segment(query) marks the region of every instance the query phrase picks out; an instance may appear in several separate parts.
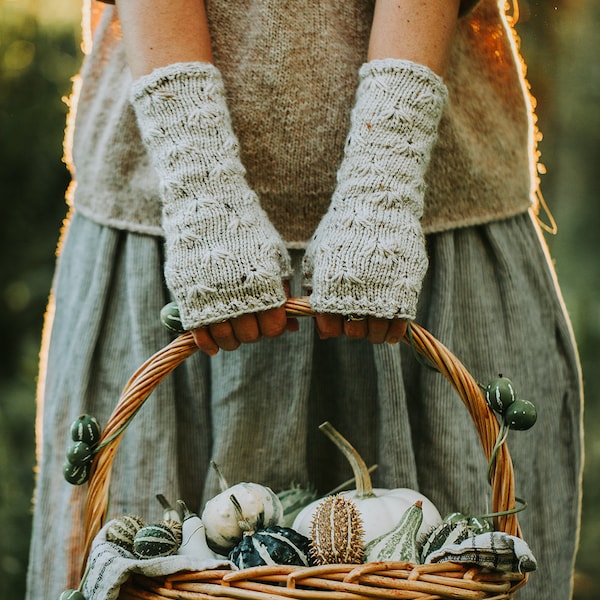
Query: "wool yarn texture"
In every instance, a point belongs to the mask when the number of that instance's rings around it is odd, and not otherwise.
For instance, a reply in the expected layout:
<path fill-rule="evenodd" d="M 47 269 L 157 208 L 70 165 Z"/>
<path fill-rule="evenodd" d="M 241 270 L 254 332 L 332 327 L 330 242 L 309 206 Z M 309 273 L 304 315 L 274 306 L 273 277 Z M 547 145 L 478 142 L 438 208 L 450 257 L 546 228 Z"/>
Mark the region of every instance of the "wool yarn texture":
<path fill-rule="evenodd" d="M 359 82 L 343 159 L 337 175 L 337 185 L 328 211 L 319 225 L 308 247 L 304 263 L 305 285 L 312 290 L 311 305 L 319 312 L 366 315 L 384 318 L 415 318 L 418 296 L 428 263 L 420 220 L 423 213 L 424 182 L 442 113 L 447 100 L 447 90 L 441 78 L 424 66 L 406 60 L 386 59 L 370 61 L 359 69 Z"/>
<path fill-rule="evenodd" d="M 174 63 L 133 81 L 131 96 L 141 134 L 161 181 L 162 218 L 166 241 L 165 275 L 167 284 L 179 305 L 183 327 L 192 329 L 252 312 L 257 312 L 281 306 L 286 298 L 282 282 L 292 274 L 286 246 L 260 205 L 258 198 L 245 179 L 245 170 L 239 157 L 239 144 L 232 128 L 220 71 L 210 63 Z"/>

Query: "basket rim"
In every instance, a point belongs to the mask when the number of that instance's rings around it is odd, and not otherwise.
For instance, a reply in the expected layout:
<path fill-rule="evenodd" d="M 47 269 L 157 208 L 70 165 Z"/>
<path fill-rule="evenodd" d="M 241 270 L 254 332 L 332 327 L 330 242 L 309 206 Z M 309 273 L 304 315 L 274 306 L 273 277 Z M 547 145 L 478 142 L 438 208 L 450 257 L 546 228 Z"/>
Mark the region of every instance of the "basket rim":
<path fill-rule="evenodd" d="M 93 540 L 103 526 L 107 514 L 110 482 L 113 460 L 127 426 L 152 392 L 174 369 L 199 350 L 190 331 L 180 335 L 145 361 L 129 379 L 102 433 L 99 444 L 101 448 L 95 456 L 91 468 L 84 508 L 84 534 L 81 573 L 83 573 Z M 418 353 L 434 365 L 437 369 L 451 384 L 466 407 L 476 428 L 485 457 L 489 461 L 495 452 L 495 457 L 490 467 L 489 478 L 492 490 L 492 513 L 511 511 L 516 508 L 514 470 L 506 442 L 495 448 L 500 428 L 497 417 L 487 403 L 482 389 L 460 360 L 443 344 L 424 328 L 411 321 L 402 341 L 413 346 Z M 495 529 L 518 537 L 522 536 L 516 513 L 494 516 Z M 314 316 L 308 297 L 289 298 L 285 305 L 288 316 Z"/>

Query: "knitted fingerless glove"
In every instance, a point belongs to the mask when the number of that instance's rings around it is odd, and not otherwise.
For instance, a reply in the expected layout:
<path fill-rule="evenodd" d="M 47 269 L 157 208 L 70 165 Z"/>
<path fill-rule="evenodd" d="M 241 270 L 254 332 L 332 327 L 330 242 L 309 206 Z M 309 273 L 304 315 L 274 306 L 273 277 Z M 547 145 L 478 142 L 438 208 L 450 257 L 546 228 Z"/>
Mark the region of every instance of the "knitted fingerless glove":
<path fill-rule="evenodd" d="M 282 281 L 291 275 L 290 260 L 284 243 L 259 204 L 256 194 L 249 188 L 239 156 L 238 142 L 232 129 L 220 72 L 212 65 L 205 63 L 177 63 L 154 71 L 133 82 L 131 97 L 141 134 L 160 179 L 163 204 L 163 227 L 166 240 L 165 278 L 179 306 L 184 328 L 191 329 L 248 313 L 281 306 L 286 298 Z"/>
<path fill-rule="evenodd" d="M 370 61 L 359 70 L 359 82 L 343 159 L 337 175 L 337 184 L 329 209 L 319 225 L 307 249 L 304 261 L 304 284 L 311 292 L 311 305 L 318 312 L 365 315 L 383 318 L 415 318 L 418 296 L 428 264 L 420 221 L 423 209 L 424 179 L 429 163 L 431 150 L 437 138 L 437 129 L 447 98 L 447 90 L 441 79 L 426 67 L 404 60 L 387 59 Z"/>

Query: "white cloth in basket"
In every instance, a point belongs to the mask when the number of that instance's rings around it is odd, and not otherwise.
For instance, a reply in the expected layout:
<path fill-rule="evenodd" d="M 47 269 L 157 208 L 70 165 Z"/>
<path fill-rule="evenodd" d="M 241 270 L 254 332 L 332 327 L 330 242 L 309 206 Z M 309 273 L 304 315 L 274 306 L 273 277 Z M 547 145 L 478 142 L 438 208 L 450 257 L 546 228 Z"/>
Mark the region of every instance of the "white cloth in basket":
<path fill-rule="evenodd" d="M 127 580 L 131 574 L 136 573 L 151 577 L 156 577 L 168 575 L 183 571 L 199 571 L 218 568 L 236 568 L 231 562 L 224 558 L 207 559 L 178 555 L 149 559 L 139 559 L 125 549 L 106 541 L 105 533 L 110 521 L 102 529 L 94 539 L 86 567 L 87 573 L 82 592 L 87 600 L 117 600 L 120 588 Z"/>

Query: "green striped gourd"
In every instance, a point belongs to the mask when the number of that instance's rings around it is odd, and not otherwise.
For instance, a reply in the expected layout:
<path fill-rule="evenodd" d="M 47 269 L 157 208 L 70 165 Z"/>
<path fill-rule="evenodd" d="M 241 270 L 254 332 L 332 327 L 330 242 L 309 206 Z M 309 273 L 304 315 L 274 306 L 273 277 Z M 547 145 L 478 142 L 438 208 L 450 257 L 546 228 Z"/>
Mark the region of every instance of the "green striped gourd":
<path fill-rule="evenodd" d="M 421 562 L 424 563 L 427 556 L 445 546 L 450 545 L 459 544 L 466 539 L 471 536 L 491 531 L 492 527 L 486 519 L 477 517 L 469 517 L 461 513 L 456 512 L 447 515 L 439 525 L 431 530 L 421 543 L 420 554 Z"/>
<path fill-rule="evenodd" d="M 312 502 L 316 500 L 318 496 L 315 490 L 304 488 L 297 485 L 293 485 L 288 489 L 280 491 L 277 495 L 282 505 L 283 516 L 282 519 L 282 526 L 287 527 L 292 527 L 294 520 L 300 511 Z"/>
<path fill-rule="evenodd" d="M 181 541 L 180 535 L 173 528 L 170 524 L 160 523 L 142 527 L 136 534 L 133 541 L 133 553 L 139 558 L 152 558 L 168 556 L 177 552 Z"/>
<path fill-rule="evenodd" d="M 124 515 L 114 519 L 107 525 L 105 536 L 107 541 L 115 544 L 133 553 L 133 544 L 135 536 L 140 529 L 145 526 L 145 522 L 140 517 L 133 515 Z"/>
<path fill-rule="evenodd" d="M 229 560 L 241 569 L 265 565 L 287 565 L 310 566 L 309 539 L 288 527 L 275 526 L 266 528 L 244 536 L 238 544 L 229 554 Z"/>
<path fill-rule="evenodd" d="M 419 550 L 417 542 L 417 534 L 423 520 L 422 502 L 419 500 L 407 509 L 396 526 L 391 531 L 376 538 L 367 544 L 365 551 L 365 562 L 394 561 L 407 562 L 419 564 Z"/>

